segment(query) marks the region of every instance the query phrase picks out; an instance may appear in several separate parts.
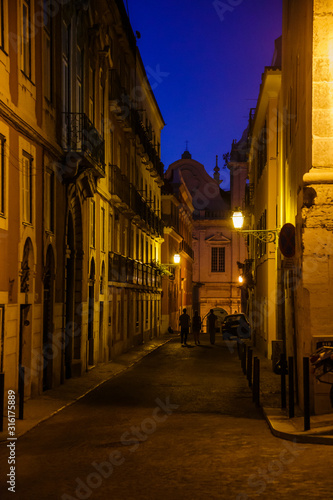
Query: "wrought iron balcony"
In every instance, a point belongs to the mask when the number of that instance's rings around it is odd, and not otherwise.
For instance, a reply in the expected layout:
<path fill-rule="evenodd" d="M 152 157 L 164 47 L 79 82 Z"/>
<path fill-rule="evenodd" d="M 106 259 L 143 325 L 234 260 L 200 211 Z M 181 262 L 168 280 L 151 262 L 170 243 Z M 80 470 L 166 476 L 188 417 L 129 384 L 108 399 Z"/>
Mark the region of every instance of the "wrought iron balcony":
<path fill-rule="evenodd" d="M 151 266 L 140 262 L 129 257 L 126 257 L 116 253 L 109 252 L 109 281 L 124 283 L 142 286 L 150 288 L 161 288 L 161 275 L 158 270 Z"/>
<path fill-rule="evenodd" d="M 64 150 L 78 155 L 77 162 L 81 168 L 93 168 L 98 177 L 105 177 L 105 144 L 104 140 L 85 113 L 78 113 L 72 112 L 70 113 L 64 113 L 66 133 L 65 134 L 65 141 Z M 73 161 L 72 155 L 70 160 Z"/>
<path fill-rule="evenodd" d="M 181 244 L 180 242 L 179 252 L 184 252 L 188 255 L 193 259 L 194 258 L 194 254 L 193 250 L 189 244 L 184 240 L 182 240 Z"/>
<path fill-rule="evenodd" d="M 132 215 L 136 216 L 144 223 L 149 226 L 151 230 L 158 234 L 159 236 L 163 236 L 164 223 L 154 212 L 133 185 L 129 181 L 126 175 L 122 174 L 120 168 L 115 165 L 110 165 L 110 184 L 109 189 L 115 205 L 125 211 L 129 211 Z"/>

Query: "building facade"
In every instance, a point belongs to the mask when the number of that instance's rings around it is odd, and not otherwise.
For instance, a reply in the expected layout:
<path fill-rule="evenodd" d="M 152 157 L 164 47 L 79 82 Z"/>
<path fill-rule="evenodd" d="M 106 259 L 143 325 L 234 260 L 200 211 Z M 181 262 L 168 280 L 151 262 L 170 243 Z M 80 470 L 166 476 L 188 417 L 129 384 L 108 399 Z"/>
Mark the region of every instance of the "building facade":
<path fill-rule="evenodd" d="M 281 87 L 281 66 L 274 64 L 264 69 L 257 106 L 249 127 L 250 148 L 249 153 L 249 182 L 247 202 L 247 208 L 251 216 L 250 224 L 253 229 L 261 231 L 277 228 L 279 224 L 276 207 L 278 198 L 278 144 L 277 137 L 278 103 Z M 251 235 L 247 237 L 249 256 L 251 260 L 251 270 L 252 276 L 247 276 L 246 279 L 251 279 L 257 284 L 254 288 L 245 283 L 248 289 L 253 335 L 256 345 L 267 357 L 271 359 L 274 343 L 280 336 L 277 322 L 279 317 L 277 305 L 277 298 L 279 286 L 278 279 L 278 269 L 281 265 L 281 254 L 278 250 L 278 237 L 273 238 L 260 233 L 260 238 Z"/>
<path fill-rule="evenodd" d="M 250 246 L 250 255 L 255 263 L 255 285 L 253 307 L 258 342 L 268 357 L 272 351 L 271 341 L 280 341 L 287 356 L 293 356 L 296 368 L 296 387 L 298 400 L 303 406 L 303 357 L 309 357 L 319 346 L 333 343 L 331 314 L 332 292 L 332 268 L 330 263 L 332 258 L 332 160 L 333 142 L 332 109 L 333 67 L 332 60 L 333 2 L 307 0 L 291 2 L 286 0 L 283 5 L 282 52 L 282 72 L 277 68 L 266 68 L 254 118 L 250 164 L 253 197 L 252 204 L 252 229 L 256 229 L 261 221 L 267 229 L 281 230 L 279 246 L 270 242 L 258 254 L 258 244 Z M 312 374 L 310 380 L 312 411 L 319 413 L 332 411 L 329 395 L 330 384 L 319 383 Z M 286 224 L 295 230 L 295 243 L 289 254 L 285 250 Z M 258 299 L 264 300 L 265 310 L 257 312 Z M 263 148 L 257 145 L 263 136 Z M 262 214 L 266 215 L 266 220 L 262 221 Z"/>
<path fill-rule="evenodd" d="M 238 279 L 239 273 L 237 262 L 245 259 L 245 242 L 238 234 L 233 231 L 231 221 L 231 201 L 238 205 L 245 194 L 245 181 L 247 174 L 247 165 L 235 161 L 231 168 L 234 178 L 231 192 L 220 189 L 219 169 L 216 165 L 214 178 L 210 177 L 202 164 L 192 159 L 191 154 L 186 150 L 181 159 L 170 165 L 165 174 L 166 179 L 181 178 L 191 196 L 193 207 L 193 223 L 192 242 L 194 262 L 193 267 L 193 311 L 197 310 L 203 319 L 205 328 L 207 315 L 212 308 L 221 321 L 225 316 L 241 309 L 241 297 Z M 243 187 L 239 186 L 243 183 Z"/>
<path fill-rule="evenodd" d="M 166 267 L 170 274 L 166 273 L 163 277 L 162 322 L 162 331 L 166 332 L 170 326 L 174 332 L 179 330 L 179 317 L 185 307 L 189 315 L 192 316 L 192 297 L 193 263 L 194 254 L 192 249 L 193 211 L 192 197 L 186 186 L 181 171 L 174 171 L 170 177 L 166 178 L 162 193 L 162 216 L 164 224 L 164 241 L 162 245 L 162 262 Z M 174 255 L 178 254 L 180 258 L 179 264 L 174 265 Z"/>
<path fill-rule="evenodd" d="M 5 373 L 5 387 L 17 389 L 20 369 L 25 368 L 25 396 L 29 397 L 64 382 L 66 378 L 78 376 L 98 363 L 106 361 L 136 343 L 159 334 L 161 314 L 161 276 L 151 262 L 160 259 L 163 225 L 160 217 L 163 168 L 160 158 L 160 134 L 164 122 L 148 81 L 123 2 L 119 0 L 90 2 L 46 2 L 1 0 L 0 5 L 1 22 L 0 41 L 0 58 L 2 69 L 0 84 L 0 137 L 1 155 L 0 178 L 0 248 L 2 266 L 0 276 L 0 371 Z"/>

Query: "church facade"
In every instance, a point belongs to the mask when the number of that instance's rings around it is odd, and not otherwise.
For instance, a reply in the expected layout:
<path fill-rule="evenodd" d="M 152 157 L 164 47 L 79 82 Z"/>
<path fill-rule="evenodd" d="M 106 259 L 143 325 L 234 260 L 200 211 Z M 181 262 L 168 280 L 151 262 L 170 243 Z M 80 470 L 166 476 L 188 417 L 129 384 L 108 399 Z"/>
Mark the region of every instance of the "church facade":
<path fill-rule="evenodd" d="M 203 320 L 203 329 L 207 328 L 205 319 L 211 308 L 219 318 L 219 325 L 224 317 L 228 314 L 241 311 L 241 292 L 238 281 L 239 273 L 237 262 L 242 262 L 246 257 L 246 249 L 244 239 L 232 230 L 231 211 L 234 206 L 240 205 L 244 197 L 247 169 L 237 160 L 230 166 L 231 174 L 237 170 L 231 191 L 224 191 L 220 186 L 219 168 L 216 164 L 214 177 L 210 176 L 203 165 L 192 158 L 189 152 L 185 151 L 181 158 L 170 165 L 166 172 L 165 177 L 169 182 L 181 178 L 191 196 L 193 207 L 193 226 L 192 237 L 193 259 L 193 275 L 192 286 L 193 300 L 192 309 L 198 311 Z"/>

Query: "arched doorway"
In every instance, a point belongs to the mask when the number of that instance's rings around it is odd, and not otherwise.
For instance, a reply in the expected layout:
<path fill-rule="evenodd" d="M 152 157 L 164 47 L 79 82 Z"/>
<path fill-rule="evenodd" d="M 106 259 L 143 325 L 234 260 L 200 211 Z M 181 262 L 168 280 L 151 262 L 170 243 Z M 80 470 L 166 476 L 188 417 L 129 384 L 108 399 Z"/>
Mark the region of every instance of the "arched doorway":
<path fill-rule="evenodd" d="M 99 307 L 100 305 L 99 314 L 99 361 L 102 362 L 104 361 L 104 301 L 100 299 Z M 105 264 L 103 260 L 100 278 L 100 295 L 104 297 L 105 277 Z"/>
<path fill-rule="evenodd" d="M 20 318 L 19 341 L 19 380 L 22 373 L 22 368 L 25 368 L 24 389 L 24 393 L 27 398 L 31 395 L 31 366 L 32 344 L 32 305 L 28 301 L 29 294 L 33 291 L 33 287 L 32 276 L 34 263 L 33 250 L 31 239 L 27 238 L 24 247 L 20 273 L 20 292 L 25 294 L 26 298 L 26 302 L 20 305 Z M 21 384 L 19 384 L 19 389 L 20 391 Z"/>
<path fill-rule="evenodd" d="M 215 324 L 216 332 L 218 333 L 222 333 L 222 323 L 224 319 L 228 314 L 223 308 L 215 307 L 214 309 L 213 307 L 213 312 L 217 318 Z M 208 324 L 207 317 L 210 312 L 210 310 L 209 310 L 202 320 L 202 324 L 206 324 L 206 331 L 208 331 Z"/>
<path fill-rule="evenodd" d="M 52 247 L 50 244 L 47 251 L 44 279 L 44 291 L 43 314 L 43 389 L 44 391 L 52 388 L 53 366 L 53 332 L 54 328 L 53 319 L 54 282 L 54 256 Z"/>
<path fill-rule="evenodd" d="M 73 341 L 74 317 L 74 294 L 75 272 L 75 255 L 74 232 L 74 227 L 72 213 L 69 211 L 68 220 L 67 237 L 66 260 L 66 313 L 65 340 L 65 378 L 71 378 L 72 374 Z"/>
<path fill-rule="evenodd" d="M 95 262 L 93 257 L 90 264 L 89 285 L 89 290 L 88 297 L 89 295 L 88 312 L 88 365 L 94 365 L 94 313 L 95 295 L 94 291 L 95 283 Z"/>

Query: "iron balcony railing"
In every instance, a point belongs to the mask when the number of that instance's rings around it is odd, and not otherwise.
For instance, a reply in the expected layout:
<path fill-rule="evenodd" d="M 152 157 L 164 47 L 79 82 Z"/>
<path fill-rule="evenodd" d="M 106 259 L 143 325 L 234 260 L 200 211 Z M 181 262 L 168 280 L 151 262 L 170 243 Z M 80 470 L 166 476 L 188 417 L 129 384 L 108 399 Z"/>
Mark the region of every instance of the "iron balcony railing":
<path fill-rule="evenodd" d="M 66 130 L 64 148 L 66 151 L 78 153 L 91 164 L 99 169 L 99 174 L 105 175 L 105 141 L 94 126 L 85 113 L 80 113 L 70 112 L 64 114 Z"/>
<path fill-rule="evenodd" d="M 163 236 L 164 223 L 154 212 L 136 189 L 129 181 L 126 175 L 121 173 L 120 168 L 116 165 L 110 165 L 110 184 L 109 189 L 112 196 L 115 196 L 131 210 L 134 214 L 139 216 L 154 232 L 161 236 Z"/>
<path fill-rule="evenodd" d="M 194 258 L 194 254 L 193 250 L 189 244 L 184 240 L 181 241 L 179 249 L 180 253 L 182 251 L 186 253 L 188 255 L 193 259 Z"/>
<path fill-rule="evenodd" d="M 136 104 L 131 99 L 127 91 L 122 84 L 120 76 L 116 69 L 111 69 L 110 72 L 109 98 L 110 104 L 118 119 L 122 122 L 124 127 L 132 130 L 138 137 L 140 142 L 152 165 L 152 169 L 163 179 L 164 175 L 164 166 L 160 159 L 155 147 L 151 141 L 152 137 L 152 129 L 147 130 L 144 126 L 139 112 L 136 108 Z"/>
<path fill-rule="evenodd" d="M 162 279 L 159 270 L 149 265 L 140 262 L 129 257 L 126 257 L 114 252 L 109 252 L 109 282 L 117 282 L 142 286 L 150 288 L 160 288 Z"/>

